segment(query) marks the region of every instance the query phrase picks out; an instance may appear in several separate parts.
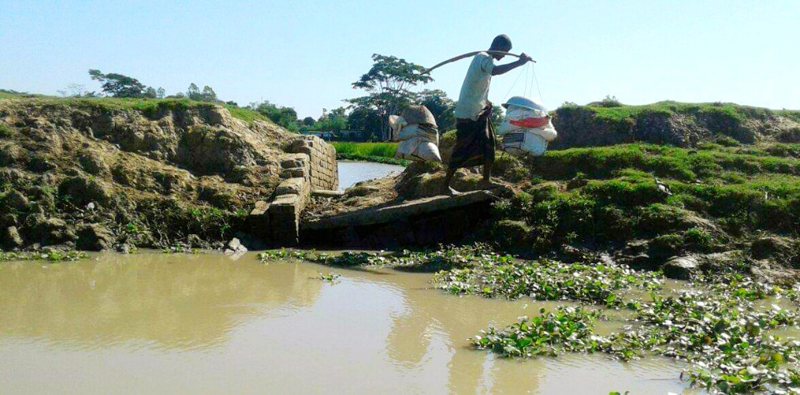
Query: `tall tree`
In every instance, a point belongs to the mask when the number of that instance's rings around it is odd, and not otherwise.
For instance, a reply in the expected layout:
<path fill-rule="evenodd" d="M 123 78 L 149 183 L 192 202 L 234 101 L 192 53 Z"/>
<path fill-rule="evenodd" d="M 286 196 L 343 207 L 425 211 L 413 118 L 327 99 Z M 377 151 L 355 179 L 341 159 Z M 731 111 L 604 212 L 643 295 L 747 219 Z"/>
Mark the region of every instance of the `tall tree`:
<path fill-rule="evenodd" d="M 144 94 L 144 97 L 153 99 L 157 98 L 157 92 L 155 88 L 151 87 L 147 87 Z"/>
<path fill-rule="evenodd" d="M 90 69 L 89 72 L 92 80 L 96 80 L 102 83 L 102 90 L 113 97 L 122 98 L 139 98 L 144 97 L 146 87 L 136 79 L 131 77 L 116 73 L 103 74 L 98 70 L 94 69 Z"/>
<path fill-rule="evenodd" d="M 426 83 L 432 81 L 431 77 L 423 73 L 424 67 L 411 63 L 393 56 L 373 54 L 373 67 L 357 81 L 352 84 L 354 89 L 364 89 L 369 95 L 350 100 L 349 101 L 353 107 L 362 107 L 371 108 L 377 111 L 381 118 L 381 126 L 380 131 L 382 140 L 387 140 L 389 136 L 388 119 L 389 115 L 398 113 L 400 109 L 413 101 L 414 94 L 408 89 L 420 83 Z"/>
<path fill-rule="evenodd" d="M 249 108 L 256 111 L 265 116 L 277 124 L 291 131 L 297 132 L 299 129 L 297 122 L 297 113 L 293 108 L 287 107 L 280 107 L 268 101 L 265 101 L 261 103 L 251 103 Z"/>
<path fill-rule="evenodd" d="M 164 99 L 164 98 L 166 95 L 165 89 L 161 87 L 159 87 L 156 92 L 157 94 L 157 98 L 160 99 Z"/>
<path fill-rule="evenodd" d="M 193 83 L 191 83 L 187 90 L 186 95 L 190 100 L 194 100 L 199 101 L 201 100 L 202 96 L 199 89 L 197 85 Z"/>
<path fill-rule="evenodd" d="M 346 109 L 343 107 L 339 107 L 328 112 L 326 109 L 323 109 L 323 114 L 315 124 L 314 130 L 337 132 L 341 130 L 346 130 L 348 127 L 348 119 L 346 113 Z"/>
<path fill-rule="evenodd" d="M 363 131 L 370 135 L 370 140 L 379 140 L 382 138 L 381 131 L 382 124 L 380 115 L 377 110 L 369 107 L 359 106 L 353 106 L 348 116 L 348 123 L 351 129 Z"/>
<path fill-rule="evenodd" d="M 202 99 L 201 101 L 211 102 L 215 102 L 217 100 L 217 96 L 213 89 L 209 86 L 204 86 L 202 93 Z"/>

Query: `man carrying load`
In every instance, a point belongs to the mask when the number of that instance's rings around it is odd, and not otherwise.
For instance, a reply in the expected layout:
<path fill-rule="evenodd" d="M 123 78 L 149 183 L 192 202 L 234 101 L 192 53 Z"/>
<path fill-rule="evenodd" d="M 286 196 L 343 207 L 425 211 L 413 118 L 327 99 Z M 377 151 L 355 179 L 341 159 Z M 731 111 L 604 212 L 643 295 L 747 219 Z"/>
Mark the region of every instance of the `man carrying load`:
<path fill-rule="evenodd" d="M 503 58 L 504 54 L 496 54 L 490 55 L 485 52 L 481 52 L 474 56 L 464 80 L 454 114 L 456 118 L 456 144 L 449 161 L 443 193 L 453 195 L 459 193 L 449 186 L 457 168 L 483 165 L 483 179 L 480 187 L 487 188 L 491 186 L 491 172 L 495 156 L 495 136 L 491 120 L 493 104 L 488 101 L 488 95 L 491 77 L 495 75 L 500 75 L 523 65 L 533 59 L 522 52 L 518 61 L 503 65 L 495 65 L 493 58 L 499 60 Z M 489 50 L 496 51 L 509 52 L 512 47 L 510 39 L 505 35 L 498 35 L 493 41 Z"/>

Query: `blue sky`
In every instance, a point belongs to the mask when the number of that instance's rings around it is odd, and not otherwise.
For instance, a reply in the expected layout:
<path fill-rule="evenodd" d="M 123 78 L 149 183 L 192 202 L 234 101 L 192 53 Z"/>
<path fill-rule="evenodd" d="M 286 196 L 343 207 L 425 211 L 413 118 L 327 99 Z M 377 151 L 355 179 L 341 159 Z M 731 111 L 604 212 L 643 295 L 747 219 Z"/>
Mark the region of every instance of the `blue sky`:
<path fill-rule="evenodd" d="M 510 35 L 516 52 L 526 52 L 538 61 L 535 70 L 544 103 L 552 109 L 567 100 L 582 104 L 612 95 L 629 104 L 643 104 L 663 100 L 699 102 L 721 101 L 775 108 L 800 109 L 800 22 L 800 1 L 472 1 L 228 1 L 70 1 L 0 0 L 0 88 L 49 94 L 76 82 L 98 91 L 100 85 L 90 80 L 86 71 L 91 68 L 134 76 L 147 85 L 164 87 L 169 94 L 185 90 L 191 82 L 213 86 L 219 97 L 243 104 L 263 100 L 295 108 L 301 116 L 319 116 L 323 107 L 330 109 L 344 104 L 341 100 L 361 95 L 350 84 L 370 68 L 372 53 L 394 55 L 426 67 L 467 51 L 485 49 L 497 33 Z M 528 71 L 518 69 L 493 80 L 489 99 L 499 104 L 510 94 L 539 97 Z M 464 61 L 437 69 L 426 88 L 441 89 L 456 100 L 468 63 Z"/>

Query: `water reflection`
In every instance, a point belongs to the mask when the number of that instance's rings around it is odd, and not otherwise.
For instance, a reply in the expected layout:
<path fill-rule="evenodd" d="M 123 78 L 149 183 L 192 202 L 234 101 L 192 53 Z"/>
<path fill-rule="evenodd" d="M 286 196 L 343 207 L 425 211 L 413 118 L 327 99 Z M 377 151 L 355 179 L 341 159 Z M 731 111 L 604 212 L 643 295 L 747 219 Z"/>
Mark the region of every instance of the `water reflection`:
<path fill-rule="evenodd" d="M 263 393 L 397 392 L 408 393 L 607 393 L 611 391 L 653 392 L 682 391 L 683 385 L 675 380 L 681 367 L 661 359 L 622 364 L 597 356 L 578 355 L 522 361 L 506 360 L 469 349 L 467 339 L 489 325 L 501 326 L 524 314 L 535 314 L 541 306 L 555 308 L 555 304 L 449 296 L 430 288 L 430 275 L 394 272 L 334 269 L 308 264 L 258 264 L 252 254 L 234 262 L 222 255 L 173 256 L 141 254 L 132 256 L 104 255 L 96 262 L 50 265 L 30 263 L 0 264 L 0 388 L 15 393 L 144 393 Z M 337 284 L 317 280 L 318 271 L 343 274 Z"/>
<path fill-rule="evenodd" d="M 146 253 L 129 256 L 110 254 L 101 256 L 101 261 L 51 265 L 22 262 L 0 265 L 0 336 L 33 338 L 56 344 L 74 343 L 72 347 L 103 348 L 112 344 L 126 344 L 132 347 L 147 345 L 168 349 L 205 348 L 229 340 L 228 333 L 243 321 L 272 312 L 278 306 L 288 314 L 293 310 L 312 305 L 323 285 L 301 269 L 276 271 L 267 279 L 262 267 L 252 264 L 234 264 L 224 255 L 166 255 Z"/>
<path fill-rule="evenodd" d="M 341 191 L 351 187 L 359 182 L 373 179 L 385 177 L 393 173 L 401 173 L 406 169 L 402 166 L 370 162 L 352 161 L 338 161 L 339 186 Z"/>

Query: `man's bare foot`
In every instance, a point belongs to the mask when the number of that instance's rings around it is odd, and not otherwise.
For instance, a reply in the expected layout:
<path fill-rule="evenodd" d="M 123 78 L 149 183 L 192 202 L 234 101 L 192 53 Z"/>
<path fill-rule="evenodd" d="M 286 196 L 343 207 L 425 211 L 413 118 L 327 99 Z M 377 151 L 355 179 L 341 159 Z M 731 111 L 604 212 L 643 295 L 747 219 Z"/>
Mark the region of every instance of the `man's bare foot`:
<path fill-rule="evenodd" d="M 455 196 L 462 195 L 463 193 L 456 190 L 451 187 L 447 187 L 445 191 L 444 192 L 445 195 L 450 196 Z"/>
<path fill-rule="evenodd" d="M 501 186 L 501 184 L 494 182 L 490 180 L 483 179 L 478 183 L 478 187 L 483 190 L 492 189 L 497 188 Z"/>

